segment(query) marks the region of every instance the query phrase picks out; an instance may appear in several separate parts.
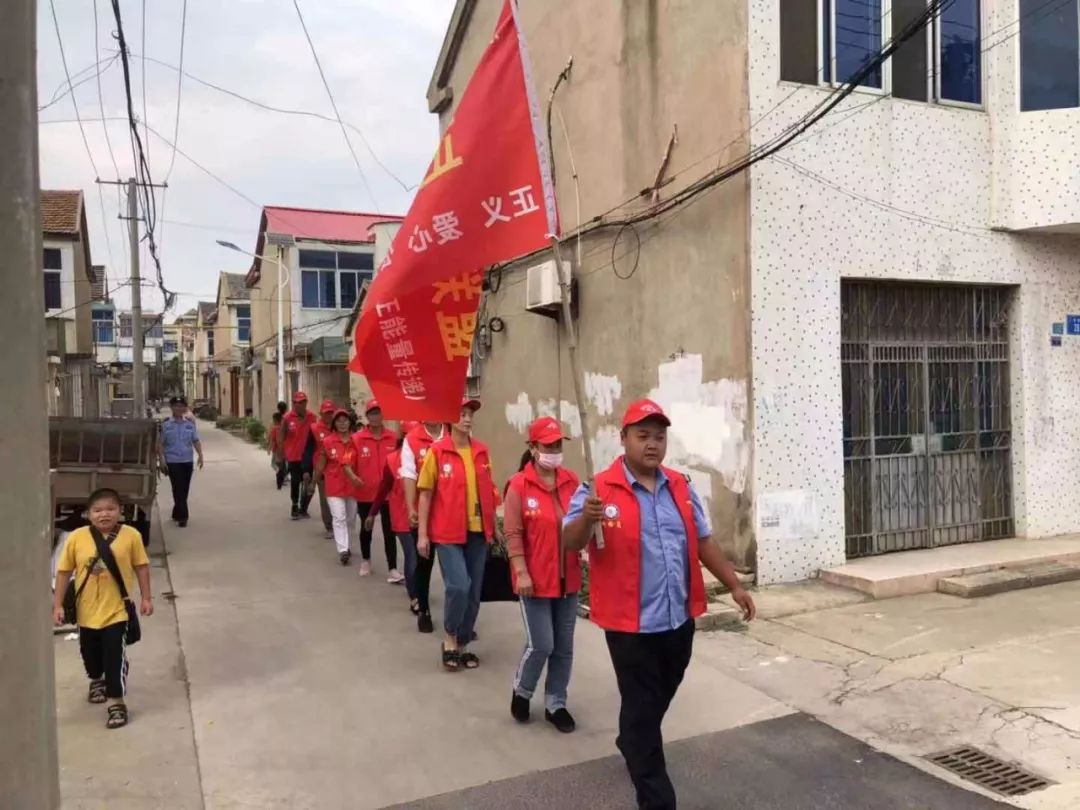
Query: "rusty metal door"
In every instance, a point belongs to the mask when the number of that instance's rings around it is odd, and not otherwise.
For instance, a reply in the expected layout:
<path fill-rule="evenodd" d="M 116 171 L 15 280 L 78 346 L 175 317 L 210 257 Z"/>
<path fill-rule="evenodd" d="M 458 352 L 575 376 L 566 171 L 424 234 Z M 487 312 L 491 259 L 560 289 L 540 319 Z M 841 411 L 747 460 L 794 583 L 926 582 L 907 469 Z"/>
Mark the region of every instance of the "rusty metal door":
<path fill-rule="evenodd" d="M 1008 348 L 1008 322 L 1011 288 L 853 282 L 842 284 L 842 377 L 846 544 L 848 558 L 1012 536 L 1013 530 Z"/>

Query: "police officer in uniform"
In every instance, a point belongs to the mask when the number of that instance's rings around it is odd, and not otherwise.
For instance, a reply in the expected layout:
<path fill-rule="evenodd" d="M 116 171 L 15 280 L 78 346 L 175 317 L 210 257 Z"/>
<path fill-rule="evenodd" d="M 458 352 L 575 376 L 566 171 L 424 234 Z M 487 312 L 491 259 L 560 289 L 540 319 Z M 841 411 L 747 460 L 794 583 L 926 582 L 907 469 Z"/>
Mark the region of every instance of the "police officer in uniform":
<path fill-rule="evenodd" d="M 174 396 L 170 399 L 171 417 L 161 423 L 159 450 L 161 462 L 170 480 L 174 503 L 171 517 L 179 527 L 186 527 L 189 518 L 188 499 L 196 458 L 199 470 L 203 468 L 203 451 L 195 422 L 187 416 L 187 402 L 184 396 Z"/>

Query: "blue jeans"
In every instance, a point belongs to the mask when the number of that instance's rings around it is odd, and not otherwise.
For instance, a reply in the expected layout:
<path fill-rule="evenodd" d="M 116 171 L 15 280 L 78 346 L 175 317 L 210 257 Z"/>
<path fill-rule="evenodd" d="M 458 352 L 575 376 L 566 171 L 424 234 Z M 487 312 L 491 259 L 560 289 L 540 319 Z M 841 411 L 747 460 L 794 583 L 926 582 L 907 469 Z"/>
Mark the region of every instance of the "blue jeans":
<path fill-rule="evenodd" d="M 460 646 L 464 647 L 469 643 L 479 611 L 484 572 L 487 556 L 487 544 L 482 533 L 468 532 L 465 545 L 445 544 L 434 544 L 445 586 L 444 627 L 447 634 L 456 638 Z"/>
<path fill-rule="evenodd" d="M 513 687 L 515 694 L 528 699 L 532 697 L 546 662 L 547 674 L 545 686 L 545 707 L 550 713 L 565 707 L 573 660 L 573 641 L 577 618 L 578 594 L 570 594 L 563 597 L 555 598 L 521 597 L 520 605 L 525 627 L 526 645 L 515 676 Z"/>
<path fill-rule="evenodd" d="M 412 532 L 397 533 L 403 552 L 405 584 L 408 596 L 411 600 L 416 598 L 416 590 L 415 581 L 417 558 L 416 535 Z"/>

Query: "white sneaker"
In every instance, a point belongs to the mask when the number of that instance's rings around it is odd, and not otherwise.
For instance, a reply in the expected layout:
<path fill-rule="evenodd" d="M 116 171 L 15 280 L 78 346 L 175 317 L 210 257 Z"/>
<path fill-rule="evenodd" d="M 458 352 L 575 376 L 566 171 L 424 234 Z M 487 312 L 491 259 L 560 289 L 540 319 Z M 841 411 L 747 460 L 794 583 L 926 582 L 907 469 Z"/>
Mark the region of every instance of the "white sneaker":
<path fill-rule="evenodd" d="M 386 581 L 391 584 L 403 584 L 405 580 L 404 575 L 399 572 L 396 568 L 390 570 Z"/>
<path fill-rule="evenodd" d="M 371 575 L 371 566 L 370 562 L 365 560 L 361 562 L 359 573 L 360 577 L 365 577 Z"/>

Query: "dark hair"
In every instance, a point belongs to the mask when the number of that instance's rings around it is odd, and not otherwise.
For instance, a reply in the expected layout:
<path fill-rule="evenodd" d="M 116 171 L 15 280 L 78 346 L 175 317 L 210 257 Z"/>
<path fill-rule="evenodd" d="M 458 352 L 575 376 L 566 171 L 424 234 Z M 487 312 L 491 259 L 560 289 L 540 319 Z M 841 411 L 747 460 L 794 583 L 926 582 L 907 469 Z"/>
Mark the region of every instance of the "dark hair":
<path fill-rule="evenodd" d="M 533 460 L 531 451 L 527 449 L 523 454 L 519 462 L 518 472 L 523 471 Z"/>
<path fill-rule="evenodd" d="M 283 414 L 279 412 L 275 411 L 272 415 L 272 421 L 276 423 L 283 421 Z"/>
<path fill-rule="evenodd" d="M 277 405 L 277 412 L 283 415 L 287 412 L 289 408 L 288 404 L 284 401 L 279 401 Z"/>
<path fill-rule="evenodd" d="M 118 506 L 122 505 L 121 497 L 115 489 L 109 488 L 99 488 L 90 494 L 87 504 L 88 509 L 92 507 L 97 503 L 104 500 L 114 500 Z"/>
<path fill-rule="evenodd" d="M 406 436 L 404 432 L 399 431 L 396 443 L 396 449 L 400 450 L 403 446 L 406 438 Z"/>

